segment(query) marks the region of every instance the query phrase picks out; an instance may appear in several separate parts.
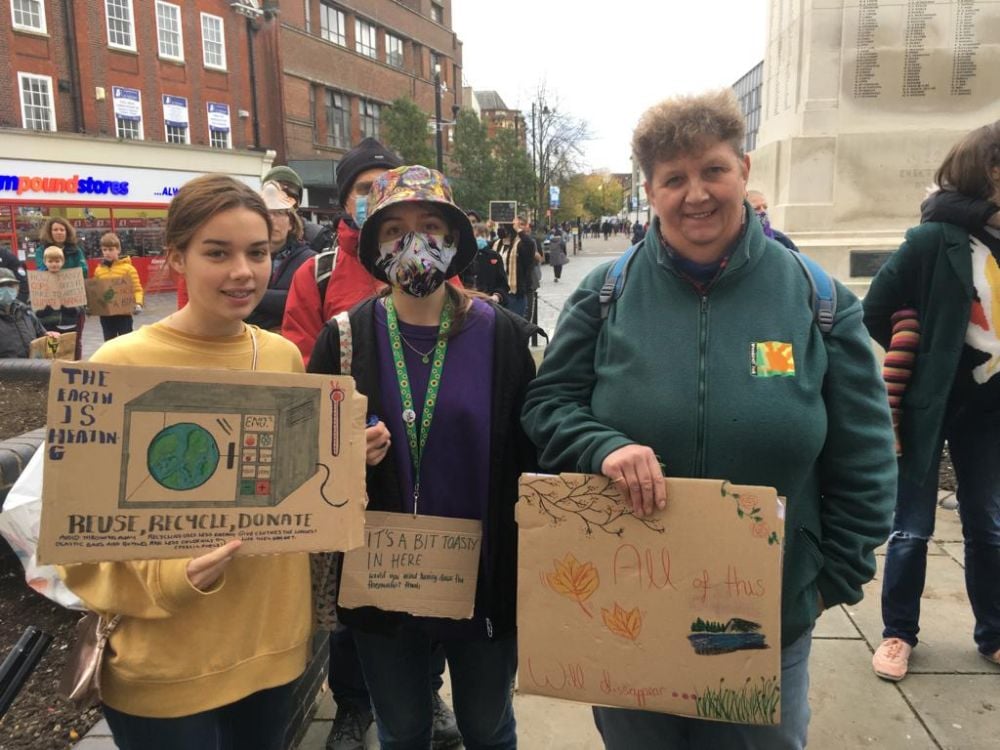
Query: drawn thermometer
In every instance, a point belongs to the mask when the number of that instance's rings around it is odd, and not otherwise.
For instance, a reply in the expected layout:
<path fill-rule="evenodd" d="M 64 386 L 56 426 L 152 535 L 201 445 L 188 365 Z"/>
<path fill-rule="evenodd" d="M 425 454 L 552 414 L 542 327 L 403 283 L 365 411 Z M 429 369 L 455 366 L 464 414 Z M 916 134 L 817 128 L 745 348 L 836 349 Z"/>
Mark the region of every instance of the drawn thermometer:
<path fill-rule="evenodd" d="M 331 454 L 338 457 L 340 452 L 341 428 L 341 403 L 345 400 L 346 395 L 343 389 L 339 387 L 335 381 L 331 381 L 331 389 L 330 394 L 332 421 Z"/>

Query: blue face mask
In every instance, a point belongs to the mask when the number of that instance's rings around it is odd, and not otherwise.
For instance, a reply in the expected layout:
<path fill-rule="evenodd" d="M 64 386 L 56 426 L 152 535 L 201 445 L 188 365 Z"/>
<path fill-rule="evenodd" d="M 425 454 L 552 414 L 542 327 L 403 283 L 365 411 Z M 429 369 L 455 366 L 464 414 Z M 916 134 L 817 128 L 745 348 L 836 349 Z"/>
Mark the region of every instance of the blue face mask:
<path fill-rule="evenodd" d="M 489 245 L 486 239 L 481 237 L 477 237 L 476 240 L 478 249 L 481 250 L 485 249 Z"/>
<path fill-rule="evenodd" d="M 355 209 L 353 218 L 358 229 L 362 227 L 367 217 L 367 196 L 356 196 L 355 201 Z"/>
<path fill-rule="evenodd" d="M 18 289 L 15 286 L 5 285 L 0 287 L 0 305 L 6 306 L 11 304 L 16 298 Z"/>

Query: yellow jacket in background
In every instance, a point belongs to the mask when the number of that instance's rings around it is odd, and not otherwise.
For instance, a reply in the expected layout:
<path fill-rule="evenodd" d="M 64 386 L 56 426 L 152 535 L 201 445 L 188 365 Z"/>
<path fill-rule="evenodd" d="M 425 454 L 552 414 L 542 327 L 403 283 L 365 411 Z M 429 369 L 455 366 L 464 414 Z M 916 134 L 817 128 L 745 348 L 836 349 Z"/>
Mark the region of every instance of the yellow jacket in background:
<path fill-rule="evenodd" d="M 109 266 L 104 262 L 95 268 L 93 276 L 96 279 L 110 279 L 122 277 L 127 277 L 131 278 L 134 294 L 136 304 L 141 305 L 144 303 L 144 294 L 138 273 L 135 267 L 132 265 L 130 257 L 121 257 Z"/>

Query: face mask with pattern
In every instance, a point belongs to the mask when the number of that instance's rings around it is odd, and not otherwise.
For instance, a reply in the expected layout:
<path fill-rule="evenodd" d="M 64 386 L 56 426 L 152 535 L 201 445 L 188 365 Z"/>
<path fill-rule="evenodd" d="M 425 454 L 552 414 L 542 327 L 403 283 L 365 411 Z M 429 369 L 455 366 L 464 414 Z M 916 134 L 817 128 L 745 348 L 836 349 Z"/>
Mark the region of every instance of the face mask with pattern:
<path fill-rule="evenodd" d="M 456 248 L 445 235 L 411 232 L 393 240 L 381 243 L 379 247 L 379 258 L 375 264 L 385 275 L 391 285 L 414 297 L 425 297 L 434 292 L 446 279 L 446 273 L 457 252 Z"/>

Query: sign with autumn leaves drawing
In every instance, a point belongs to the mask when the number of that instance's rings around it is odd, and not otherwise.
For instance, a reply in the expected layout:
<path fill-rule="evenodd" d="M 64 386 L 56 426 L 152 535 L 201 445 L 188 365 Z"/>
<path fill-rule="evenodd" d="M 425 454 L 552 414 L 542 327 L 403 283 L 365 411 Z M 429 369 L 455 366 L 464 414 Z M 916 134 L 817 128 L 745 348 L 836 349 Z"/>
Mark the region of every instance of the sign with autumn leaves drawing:
<path fill-rule="evenodd" d="M 668 508 L 644 519 L 633 515 L 611 480 L 594 474 L 522 475 L 516 515 L 519 527 L 518 622 L 519 661 L 518 691 L 593 704 L 618 706 L 741 723 L 772 724 L 780 722 L 780 621 L 783 506 L 773 488 L 736 486 L 720 480 L 667 479 Z"/>

